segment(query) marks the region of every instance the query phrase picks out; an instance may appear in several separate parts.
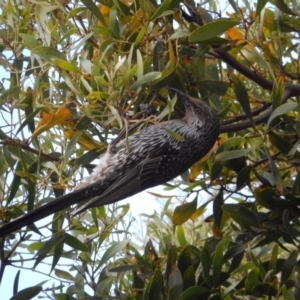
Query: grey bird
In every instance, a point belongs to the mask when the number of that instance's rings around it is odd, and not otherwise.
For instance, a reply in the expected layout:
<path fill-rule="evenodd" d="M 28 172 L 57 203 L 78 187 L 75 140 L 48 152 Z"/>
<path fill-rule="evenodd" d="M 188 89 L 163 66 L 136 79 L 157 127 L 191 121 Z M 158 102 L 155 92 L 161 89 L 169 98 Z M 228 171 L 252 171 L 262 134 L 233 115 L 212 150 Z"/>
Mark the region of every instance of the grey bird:
<path fill-rule="evenodd" d="M 100 162 L 89 176 L 70 193 L 60 197 L 0 227 L 0 238 L 27 225 L 31 224 L 49 215 L 57 212 L 82 201 L 89 200 L 71 214 L 75 215 L 85 211 L 90 208 L 113 203 L 121 200 L 154 186 L 165 183 L 180 175 L 209 152 L 218 138 L 220 126 L 216 111 L 203 101 L 189 96 L 175 89 L 169 89 L 177 94 L 178 98 L 184 103 L 186 112 L 182 119 L 177 119 L 154 124 L 130 136 L 128 141 L 117 139 L 109 145 L 106 153 L 100 158 Z"/>

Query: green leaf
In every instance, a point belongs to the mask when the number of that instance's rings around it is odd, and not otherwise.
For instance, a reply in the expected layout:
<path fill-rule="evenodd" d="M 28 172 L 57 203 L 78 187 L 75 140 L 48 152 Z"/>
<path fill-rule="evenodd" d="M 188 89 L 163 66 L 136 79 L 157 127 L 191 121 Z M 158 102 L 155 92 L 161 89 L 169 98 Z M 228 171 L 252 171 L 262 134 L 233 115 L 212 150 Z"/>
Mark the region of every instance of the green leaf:
<path fill-rule="evenodd" d="M 287 281 L 291 275 L 293 273 L 297 263 L 298 252 L 299 251 L 295 250 L 291 252 L 289 256 L 284 263 L 282 268 L 280 286 L 282 287 Z"/>
<path fill-rule="evenodd" d="M 246 139 L 242 137 L 233 137 L 229 138 L 222 143 L 218 149 L 218 153 L 223 151 L 225 150 L 229 150 L 235 148 L 240 148 L 244 146 L 246 142 Z"/>
<path fill-rule="evenodd" d="M 250 185 L 250 174 L 252 170 L 252 166 L 246 165 L 248 166 L 243 167 L 239 173 L 238 174 L 236 183 L 237 187 L 237 190 L 239 190 L 243 188 L 245 184 Z"/>
<path fill-rule="evenodd" d="M 34 181 L 29 177 L 27 179 L 28 190 L 27 188 L 28 193 L 28 197 L 27 206 L 28 211 L 32 210 L 34 207 L 34 202 L 36 194 L 36 186 Z"/>
<path fill-rule="evenodd" d="M 187 221 L 193 214 L 196 211 L 197 207 L 197 195 L 194 200 L 190 202 L 177 206 L 174 211 L 172 220 L 174 225 L 180 225 Z"/>
<path fill-rule="evenodd" d="M 63 243 L 65 236 L 66 235 L 62 232 L 60 233 L 54 234 L 49 240 L 45 242 L 41 248 L 40 248 L 35 257 L 36 257 L 36 259 L 33 268 L 35 268 L 49 253 L 55 246 L 61 243 Z"/>
<path fill-rule="evenodd" d="M 67 161 L 69 159 L 76 149 L 76 146 L 78 141 L 82 135 L 82 132 L 78 132 L 80 133 L 76 133 L 69 142 L 64 155 L 64 159 Z"/>
<path fill-rule="evenodd" d="M 227 211 L 229 214 L 236 222 L 244 227 L 248 228 L 253 227 L 260 227 L 260 223 L 256 215 L 242 204 L 224 204 L 223 206 L 223 210 Z"/>
<path fill-rule="evenodd" d="M 138 35 L 135 41 L 134 46 L 136 48 L 138 48 L 141 41 L 145 35 L 147 31 L 147 26 L 143 26 L 141 30 L 140 30 Z"/>
<path fill-rule="evenodd" d="M 10 300 L 29 300 L 33 298 L 39 294 L 42 290 L 42 286 L 36 286 L 32 287 L 26 288 L 20 291 L 12 297 L 11 296 Z"/>
<path fill-rule="evenodd" d="M 13 294 L 15 295 L 18 291 L 19 280 L 20 274 L 20 270 L 18 270 L 15 277 L 14 281 L 13 290 Z"/>
<path fill-rule="evenodd" d="M 184 291 L 189 288 L 195 286 L 196 284 L 195 275 L 196 277 L 195 271 L 193 266 L 189 266 L 185 272 L 183 278 L 183 291 Z"/>
<path fill-rule="evenodd" d="M 235 150 L 225 151 L 217 154 L 215 158 L 215 160 L 216 162 L 221 161 L 229 160 L 238 158 L 243 157 L 248 154 L 251 150 L 252 149 L 242 149 L 238 150 Z"/>
<path fill-rule="evenodd" d="M 110 259 L 120 251 L 123 250 L 130 240 L 128 239 L 114 244 L 106 250 L 102 257 L 100 263 L 99 261 L 99 266 L 103 266 L 102 265 L 107 263 L 109 259 Z"/>
<path fill-rule="evenodd" d="M 121 117 L 118 111 L 114 106 L 110 105 L 109 108 L 110 109 L 115 120 L 117 120 L 118 124 L 119 122 L 119 127 L 122 128 L 123 126 L 122 118 Z"/>
<path fill-rule="evenodd" d="M 62 242 L 58 243 L 57 243 L 54 248 L 54 253 L 53 255 L 51 268 L 50 273 L 51 273 L 57 264 L 61 257 L 63 252 L 64 243 Z"/>
<path fill-rule="evenodd" d="M 37 114 L 41 112 L 41 109 L 37 109 L 35 110 L 28 116 L 26 118 L 19 128 L 18 129 L 16 133 L 17 134 L 27 125 L 29 125 L 34 119 Z"/>
<path fill-rule="evenodd" d="M 224 19 L 220 18 L 210 23 L 206 24 L 192 32 L 189 38 L 189 42 L 192 43 L 196 43 L 208 40 L 213 38 L 223 33 L 230 28 L 234 27 L 240 23 L 239 19 L 229 19 L 224 18 Z"/>
<path fill-rule="evenodd" d="M 150 72 L 140 77 L 136 82 L 132 84 L 130 88 L 134 90 L 135 89 L 136 89 L 144 84 L 148 84 L 155 80 L 160 78 L 162 75 L 162 73 L 160 72 Z"/>
<path fill-rule="evenodd" d="M 287 14 L 294 15 L 292 16 L 297 16 L 298 14 L 289 8 L 287 4 L 282 0 L 271 0 L 270 2 L 274 4 L 278 9 Z"/>
<path fill-rule="evenodd" d="M 100 12 L 99 8 L 97 6 L 93 1 L 87 0 L 81 0 L 82 3 L 89 9 L 104 26 L 108 26 L 107 25 L 104 18 Z"/>
<path fill-rule="evenodd" d="M 67 15 L 67 19 L 70 19 L 77 16 L 78 15 L 87 8 L 82 7 L 78 7 L 76 8 L 75 8 L 71 10 L 70 11 Z"/>
<path fill-rule="evenodd" d="M 184 29 L 177 29 L 177 31 L 171 35 L 171 38 L 170 36 L 169 40 L 173 40 L 176 39 L 185 38 L 189 36 L 190 34 L 190 32 L 188 30 Z"/>
<path fill-rule="evenodd" d="M 247 292 L 251 293 L 253 292 L 255 287 L 259 284 L 259 269 L 256 267 L 250 271 L 247 276 L 245 282 L 245 287 Z"/>
<path fill-rule="evenodd" d="M 180 226 L 177 226 L 177 228 L 176 232 L 178 241 L 180 245 L 181 246 L 183 247 L 187 245 L 188 243 L 185 236 L 184 227 L 182 225 L 178 225 Z"/>
<path fill-rule="evenodd" d="M 215 238 L 217 234 L 219 237 L 221 232 L 222 217 L 223 213 L 222 206 L 224 204 L 223 189 L 220 189 L 219 193 L 218 193 L 213 202 L 213 208 L 214 224 L 213 228 Z"/>
<path fill-rule="evenodd" d="M 24 42 L 24 46 L 30 50 L 33 50 L 34 48 L 41 47 L 42 45 L 38 39 L 33 35 L 23 33 L 19 33 L 19 35 L 23 40 Z"/>
<path fill-rule="evenodd" d="M 277 273 L 276 272 L 278 256 L 279 252 L 278 253 L 279 248 L 278 243 L 275 243 L 275 245 L 273 247 L 270 261 L 269 266 L 269 270 L 273 270 L 273 274 Z"/>
<path fill-rule="evenodd" d="M 67 233 L 65 233 L 65 244 L 66 244 L 71 247 L 71 248 L 76 249 L 80 251 L 87 251 L 89 250 L 88 246 L 81 242 L 80 240 L 73 236 Z"/>
<path fill-rule="evenodd" d="M 294 240 L 298 241 L 297 235 L 299 235 L 299 231 L 294 229 L 291 225 L 291 222 L 289 217 L 290 211 L 287 209 L 285 209 L 283 213 L 283 223 L 282 221 L 285 230 L 288 235 Z"/>
<path fill-rule="evenodd" d="M 14 198 L 19 188 L 21 181 L 21 177 L 17 175 L 17 173 L 15 173 L 10 189 L 10 193 L 7 201 L 8 203 L 6 204 L 9 204 Z M 23 170 L 21 161 L 19 161 L 16 167 L 16 172 L 18 171 L 22 171 Z"/>
<path fill-rule="evenodd" d="M 198 286 L 194 286 L 189 288 L 182 293 L 178 299 L 179 300 L 200 300 L 198 299 L 204 300 L 208 299 L 211 293 L 211 291 L 204 287 Z"/>
<path fill-rule="evenodd" d="M 228 249 L 224 255 L 224 262 L 226 262 L 230 259 L 241 253 L 243 253 L 245 250 L 245 245 L 241 244 L 242 245 L 235 245 Z"/>
<path fill-rule="evenodd" d="M 157 268 L 154 273 L 149 282 L 144 292 L 143 299 L 143 300 L 147 300 L 160 299 L 162 289 L 163 285 L 163 277 L 161 272 L 162 271 Z"/>
<path fill-rule="evenodd" d="M 203 271 L 202 270 L 202 275 L 204 279 L 204 280 L 208 286 L 211 286 L 210 270 L 211 266 L 211 258 L 210 254 L 211 254 L 208 249 L 208 243 L 206 242 L 202 250 L 201 255 L 201 260 Z"/>
<path fill-rule="evenodd" d="M 138 266 L 140 265 L 121 265 L 123 266 L 119 266 L 108 269 L 108 272 L 114 272 L 118 273 L 121 272 L 125 272 L 135 270 L 140 267 Z"/>
<path fill-rule="evenodd" d="M 53 64 L 62 69 L 68 71 L 76 73 L 80 73 L 79 72 L 78 68 L 64 59 L 56 58 L 52 58 L 51 61 Z"/>
<path fill-rule="evenodd" d="M 53 59 L 59 59 L 65 61 L 66 61 L 66 59 L 64 55 L 59 51 L 54 48 L 50 47 L 42 46 L 40 46 L 33 49 L 32 49 L 31 53 L 34 55 L 36 55 L 50 62 L 53 62 Z"/>
<path fill-rule="evenodd" d="M 233 88 L 236 95 L 237 99 L 241 105 L 244 111 L 248 117 L 250 121 L 253 121 L 250 104 L 248 93 L 244 84 L 239 78 L 239 77 L 233 74 L 232 73 L 231 77 L 233 84 Z"/>
<path fill-rule="evenodd" d="M 214 255 L 213 260 L 212 270 L 213 272 L 212 276 L 213 280 L 213 284 L 215 288 L 219 286 L 220 284 L 220 279 L 223 262 L 223 251 L 224 245 L 222 241 L 217 245 Z"/>
<path fill-rule="evenodd" d="M 271 157 L 267 148 L 265 146 L 265 151 L 268 158 L 271 170 L 274 177 L 275 183 L 277 188 L 280 193 L 283 193 L 284 189 L 284 184 L 281 176 L 277 166 L 274 161 L 272 157 Z"/>
<path fill-rule="evenodd" d="M 244 256 L 244 251 L 238 252 L 238 249 L 237 252 L 233 257 L 231 261 L 230 266 L 228 270 L 229 275 L 230 274 L 234 271 L 239 267 L 241 266 L 241 263 Z M 226 255 L 227 251 L 225 254 Z M 225 256 L 224 259 L 225 261 Z"/>
<path fill-rule="evenodd" d="M 296 109 L 298 105 L 297 103 L 289 102 L 290 103 L 286 103 L 278 107 L 274 110 L 269 118 L 268 122 L 267 123 L 267 128 L 269 128 L 270 123 L 276 118 L 281 115 L 288 113 L 295 110 Z"/>
<path fill-rule="evenodd" d="M 95 149 L 88 151 L 84 154 L 74 161 L 75 166 L 87 165 L 93 161 L 94 159 L 99 158 L 100 155 L 104 153 L 106 149 Z"/>
<path fill-rule="evenodd" d="M 157 10 L 155 12 L 151 17 L 151 21 L 155 20 L 157 18 L 161 17 L 162 13 L 163 15 L 169 7 L 173 0 L 164 0 L 164 2 L 160 5 L 159 5 Z M 173 13 L 173 11 L 170 12 Z"/>
<path fill-rule="evenodd" d="M 68 272 L 64 270 L 56 269 L 55 268 L 54 272 L 57 277 L 60 278 L 70 281 L 75 281 L 75 278 Z"/>
<path fill-rule="evenodd" d="M 202 87 L 210 91 L 215 94 L 222 96 L 225 94 L 229 86 L 230 86 L 229 83 L 217 80 L 203 80 L 198 82 L 198 84 Z"/>
<path fill-rule="evenodd" d="M 272 108 L 273 112 L 277 107 L 279 107 L 282 102 L 284 92 L 285 88 L 285 80 L 284 76 L 279 76 L 276 81 L 276 82 L 273 86 L 271 98 L 272 100 Z"/>
<path fill-rule="evenodd" d="M 261 11 L 262 11 L 266 4 L 267 4 L 268 0 L 259 0 L 257 1 L 256 10 L 256 17 L 259 17 L 260 18 Z"/>
<path fill-rule="evenodd" d="M 190 250 L 191 247 L 189 246 L 187 246 L 183 248 L 183 250 L 179 253 L 178 260 L 177 264 L 179 269 L 182 275 L 183 274 L 184 274 L 188 268 L 192 265 L 192 253 Z M 175 261 L 176 263 L 176 259 L 175 257 Z M 199 255 L 201 255 L 200 253 Z"/>

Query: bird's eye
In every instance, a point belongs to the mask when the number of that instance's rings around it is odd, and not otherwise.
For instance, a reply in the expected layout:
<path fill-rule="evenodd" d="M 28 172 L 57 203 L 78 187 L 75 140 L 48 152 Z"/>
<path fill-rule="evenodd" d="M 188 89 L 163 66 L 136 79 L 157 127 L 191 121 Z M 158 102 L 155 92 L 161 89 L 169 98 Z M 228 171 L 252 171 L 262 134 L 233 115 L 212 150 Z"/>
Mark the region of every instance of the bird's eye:
<path fill-rule="evenodd" d="M 200 114 L 201 113 L 201 109 L 200 108 L 196 108 L 195 111 L 196 114 Z"/>

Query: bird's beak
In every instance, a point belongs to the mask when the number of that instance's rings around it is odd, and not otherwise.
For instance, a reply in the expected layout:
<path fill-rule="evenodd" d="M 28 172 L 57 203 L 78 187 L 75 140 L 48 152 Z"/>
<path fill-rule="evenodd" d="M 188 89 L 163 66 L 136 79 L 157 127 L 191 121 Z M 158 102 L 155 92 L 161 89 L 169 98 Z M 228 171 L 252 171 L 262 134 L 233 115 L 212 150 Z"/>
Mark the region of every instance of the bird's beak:
<path fill-rule="evenodd" d="M 193 104 L 195 105 L 196 103 L 195 98 L 191 97 L 188 95 L 182 92 L 181 91 L 174 88 L 169 88 L 169 90 L 173 91 L 177 96 L 180 101 L 184 103 L 187 102 L 191 103 L 189 104 Z"/>

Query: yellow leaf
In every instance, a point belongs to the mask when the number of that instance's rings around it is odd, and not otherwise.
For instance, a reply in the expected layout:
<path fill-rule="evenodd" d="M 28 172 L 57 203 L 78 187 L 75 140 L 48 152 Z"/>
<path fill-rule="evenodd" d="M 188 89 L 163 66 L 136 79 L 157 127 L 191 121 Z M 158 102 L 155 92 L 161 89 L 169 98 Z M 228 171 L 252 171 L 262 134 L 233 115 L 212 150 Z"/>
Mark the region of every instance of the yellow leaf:
<path fill-rule="evenodd" d="M 108 23 L 109 25 L 109 20 L 110 10 L 111 8 L 106 6 L 102 4 L 98 6 L 100 7 L 99 8 L 100 12 L 102 15 L 107 25 Z M 100 26 L 103 25 L 102 22 L 98 21 L 98 25 Z"/>
<path fill-rule="evenodd" d="M 79 140 L 78 139 L 78 143 L 86 149 L 88 150 L 92 150 L 96 148 L 106 147 L 106 145 L 107 144 L 96 141 L 91 137 L 87 134 L 83 133 L 82 134 Z M 71 138 L 80 131 L 76 130 L 65 130 L 64 132 L 64 136 L 69 139 L 73 139 Z"/>
<path fill-rule="evenodd" d="M 197 208 L 197 195 L 193 201 L 182 204 L 176 207 L 174 211 L 172 220 L 174 225 L 180 225 L 187 221 L 195 212 Z"/>
<path fill-rule="evenodd" d="M 236 44 L 242 46 L 244 51 L 245 50 L 249 52 L 249 53 L 253 53 L 254 51 L 253 47 L 252 46 L 245 38 L 245 33 L 239 29 L 234 27 L 229 29 L 225 32 L 226 38 L 232 40 L 236 42 Z M 245 45 L 242 45 L 243 44 Z"/>
<path fill-rule="evenodd" d="M 239 40 L 245 41 L 244 37 L 244 33 L 239 29 L 235 27 L 233 27 L 231 28 L 226 31 L 225 32 L 226 37 L 229 39 L 233 40 L 237 40 L 239 44 Z"/>
<path fill-rule="evenodd" d="M 42 113 L 42 117 L 37 126 L 31 138 L 33 139 L 40 134 L 56 125 L 60 125 L 64 123 L 71 115 L 71 113 L 70 109 L 63 107 L 60 108 L 49 113 L 44 112 Z"/>

